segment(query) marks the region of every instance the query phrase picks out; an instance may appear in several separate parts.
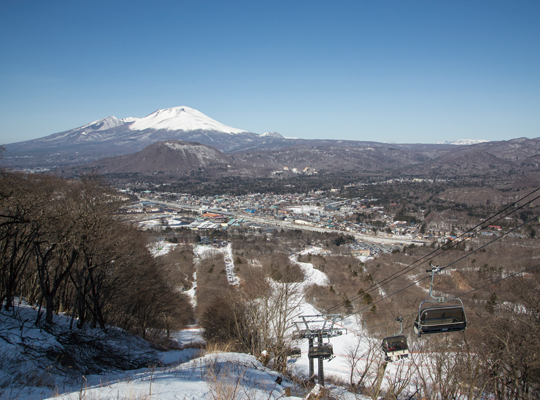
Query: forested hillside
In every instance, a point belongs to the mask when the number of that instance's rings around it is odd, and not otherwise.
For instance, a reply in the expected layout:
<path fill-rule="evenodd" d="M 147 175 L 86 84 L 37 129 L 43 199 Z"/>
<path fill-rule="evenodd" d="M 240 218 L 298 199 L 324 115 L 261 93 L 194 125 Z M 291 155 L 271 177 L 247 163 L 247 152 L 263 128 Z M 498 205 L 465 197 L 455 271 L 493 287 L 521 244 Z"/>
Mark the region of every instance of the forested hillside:
<path fill-rule="evenodd" d="M 118 193 L 103 185 L 98 179 L 90 178 L 77 181 L 68 181 L 48 175 L 31 175 L 2 171 L 0 178 L 0 300 L 6 310 L 10 310 L 16 298 L 21 297 L 43 310 L 35 323 L 53 324 L 53 313 L 67 312 L 79 329 L 87 324 L 106 330 L 109 325 L 120 327 L 145 337 L 152 333 L 181 328 L 191 316 L 191 307 L 185 296 L 175 290 L 176 279 L 171 279 L 166 270 L 149 252 L 145 235 L 129 224 L 122 222 L 115 213 L 123 202 Z"/>

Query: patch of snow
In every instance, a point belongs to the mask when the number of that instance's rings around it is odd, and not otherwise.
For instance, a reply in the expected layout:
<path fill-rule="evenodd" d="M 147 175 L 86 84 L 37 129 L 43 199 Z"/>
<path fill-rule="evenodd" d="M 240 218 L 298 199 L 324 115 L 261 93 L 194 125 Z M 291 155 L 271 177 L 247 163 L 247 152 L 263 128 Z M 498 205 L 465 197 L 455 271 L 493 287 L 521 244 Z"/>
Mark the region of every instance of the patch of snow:
<path fill-rule="evenodd" d="M 197 345 L 205 343 L 203 336 L 203 329 L 197 326 L 191 326 L 179 331 L 175 332 L 170 335 L 179 342 L 178 343 L 182 346 L 186 346 Z"/>
<path fill-rule="evenodd" d="M 76 130 L 88 128 L 94 131 L 100 131 L 105 130 L 119 126 L 120 126 L 126 123 L 124 120 L 120 120 L 113 116 L 111 116 L 106 118 L 97 120 L 85 125 L 75 129 Z"/>
<path fill-rule="evenodd" d="M 371 256 L 357 256 L 354 258 L 357 258 L 360 262 L 365 263 L 369 260 L 373 260 L 375 258 Z"/>
<path fill-rule="evenodd" d="M 197 283 L 197 272 L 196 269 L 193 275 L 193 280 L 191 289 L 188 290 L 184 292 L 189 298 L 193 308 L 195 309 L 197 305 L 196 297 Z M 197 263 L 200 261 L 196 261 Z"/>
<path fill-rule="evenodd" d="M 232 248 L 232 244 L 228 242 L 228 245 L 223 249 L 224 255 L 224 260 L 226 267 L 227 278 L 230 285 L 237 285 L 240 283 L 240 279 L 236 276 L 235 272 L 235 268 L 233 259 Z"/>
<path fill-rule="evenodd" d="M 175 244 L 163 241 L 162 241 L 154 243 L 150 248 L 150 251 L 154 257 L 156 257 L 164 255 L 168 253 L 174 249 L 179 244 Z"/>

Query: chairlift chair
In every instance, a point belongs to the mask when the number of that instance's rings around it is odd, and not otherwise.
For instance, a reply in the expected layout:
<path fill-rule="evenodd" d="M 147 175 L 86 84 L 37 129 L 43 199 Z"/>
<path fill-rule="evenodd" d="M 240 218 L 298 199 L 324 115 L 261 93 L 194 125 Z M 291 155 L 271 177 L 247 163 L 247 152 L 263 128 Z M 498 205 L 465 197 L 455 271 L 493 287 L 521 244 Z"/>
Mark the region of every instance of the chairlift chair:
<path fill-rule="evenodd" d="M 467 320 L 462 300 L 458 298 L 453 298 L 445 300 L 443 297 L 434 297 L 432 294 L 433 281 L 434 275 L 440 271 L 439 267 L 432 266 L 432 270 L 427 272 L 431 272 L 431 279 L 429 295 L 419 306 L 419 313 L 415 320 L 413 328 L 415 332 L 419 337 L 423 334 L 430 334 L 446 332 L 455 332 L 465 330 L 467 325 Z M 460 304 L 448 305 L 442 305 L 423 308 L 424 303 L 440 303 L 457 302 Z"/>
<path fill-rule="evenodd" d="M 320 344 L 317 346 L 311 347 L 309 350 L 308 357 L 313 358 L 331 358 L 333 355 L 333 346 L 330 344 Z"/>
<path fill-rule="evenodd" d="M 402 335 L 403 326 L 401 316 L 396 320 L 401 323 L 401 327 L 400 331 L 397 335 L 384 338 L 382 342 L 382 349 L 385 354 L 385 360 L 389 362 L 399 361 L 403 358 L 408 358 L 409 352 L 406 336 Z"/>
<path fill-rule="evenodd" d="M 434 307 L 429 307 L 421 309 L 414 323 L 414 330 L 417 335 L 426 334 L 461 331 L 465 330 L 467 323 L 465 312 L 462 303 L 461 305 Z M 461 301 L 460 299 L 450 299 Z"/>
<path fill-rule="evenodd" d="M 296 347 L 289 349 L 288 356 L 292 358 L 300 358 L 301 356 L 301 350 L 299 347 Z"/>

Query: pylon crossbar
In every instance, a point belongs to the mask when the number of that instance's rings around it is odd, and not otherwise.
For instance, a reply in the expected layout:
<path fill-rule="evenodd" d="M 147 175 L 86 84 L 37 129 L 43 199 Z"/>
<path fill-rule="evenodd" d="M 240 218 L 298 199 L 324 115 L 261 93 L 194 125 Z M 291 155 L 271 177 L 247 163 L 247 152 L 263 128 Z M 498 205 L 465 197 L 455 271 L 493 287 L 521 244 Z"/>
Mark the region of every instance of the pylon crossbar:
<path fill-rule="evenodd" d="M 327 314 L 323 315 L 306 315 L 300 316 L 301 321 L 295 321 L 293 322 L 297 330 L 293 334 L 294 337 L 299 338 L 311 338 L 320 337 L 329 338 L 342 335 L 345 330 L 347 329 L 335 327 L 337 319 L 341 316 L 338 314 Z"/>

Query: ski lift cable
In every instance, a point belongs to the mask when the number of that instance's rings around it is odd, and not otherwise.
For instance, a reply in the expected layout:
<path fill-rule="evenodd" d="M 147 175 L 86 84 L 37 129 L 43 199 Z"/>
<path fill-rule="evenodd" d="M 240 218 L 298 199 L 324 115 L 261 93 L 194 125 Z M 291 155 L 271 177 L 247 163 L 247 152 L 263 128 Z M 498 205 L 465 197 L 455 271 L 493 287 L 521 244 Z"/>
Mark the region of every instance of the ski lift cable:
<path fill-rule="evenodd" d="M 348 301 L 353 301 L 361 297 L 367 293 L 369 293 L 376 289 L 380 286 L 390 282 L 402 276 L 411 270 L 421 265 L 427 260 L 424 259 L 433 258 L 435 253 L 444 251 L 439 248 L 424 256 L 405 267 L 373 285 L 360 295 L 355 296 Z M 491 222 L 492 223 L 496 222 L 503 218 L 504 218 L 531 203 L 540 197 L 538 196 L 507 214 L 496 220 Z M 483 224 L 491 219 L 493 217 L 490 217 L 474 227 L 460 236 L 460 238 Z M 326 310 L 329 311 L 340 307 L 346 302 L 342 302 Z M 533 218 L 517 227 L 520 227 L 536 218 Z M 447 249 L 451 249 L 459 244 L 457 243 Z M 533 192 L 524 197 L 525 198 L 535 192 Z M 515 204 L 523 199 L 523 198 L 514 203 Z M 510 206 L 505 208 L 505 210 L 512 206 L 511 204 Z M 487 227 L 484 227 L 480 229 L 481 231 Z M 419 263 L 417 266 L 413 265 Z M 539 187 L 535 191 L 540 189 Z M 505 234 L 500 237 L 507 235 Z M 507 233 L 513 232 L 511 231 Z"/>
<path fill-rule="evenodd" d="M 525 221 L 517 226 L 506 232 L 500 236 L 498 236 L 493 240 L 468 253 L 464 256 L 452 262 L 444 267 L 439 268 L 441 271 L 453 265 L 462 260 L 479 251 L 506 236 L 532 221 L 538 219 L 540 216 L 540 214 L 536 214 L 535 216 Z"/>
<path fill-rule="evenodd" d="M 369 293 L 376 289 L 380 286 L 400 277 L 414 268 L 415 268 L 422 264 L 428 259 L 434 257 L 436 252 L 442 252 L 443 250 L 439 248 L 424 256 L 398 271 L 385 278 L 381 281 L 374 284 L 363 293 L 348 300 L 353 301 L 363 296 L 364 294 Z M 540 197 L 538 196 L 507 214 L 494 221 L 491 221 L 491 223 L 497 222 L 501 219 L 506 217 L 531 203 Z M 458 239 L 462 237 L 493 218 L 494 217 L 489 217 L 481 223 L 477 225 L 458 237 Z M 531 194 L 540 189 L 539 188 L 532 192 L 495 215 L 496 215 L 511 207 Z M 341 306 L 345 303 L 343 302 L 327 310 L 330 311 Z M 459 244 L 458 242 L 447 248 L 451 249 Z M 488 226 L 483 226 L 480 230 L 484 229 Z M 418 263 L 415 267 L 414 265 Z"/>
<path fill-rule="evenodd" d="M 369 326 L 363 329 L 370 329 L 385 325 L 388 325 L 396 322 L 396 319 L 393 319 L 386 322 L 375 325 Z M 414 313 L 410 313 L 403 316 L 402 314 L 401 318 L 403 319 L 408 317 L 417 315 L 418 313 L 416 312 L 412 312 Z"/>
<path fill-rule="evenodd" d="M 470 291 L 463 294 L 460 296 L 466 296 L 478 290 L 480 290 L 492 285 L 499 283 L 503 281 L 523 274 L 529 271 L 538 267 L 540 267 L 540 263 L 530 267 L 519 271 L 507 276 L 503 278 L 501 278 L 495 281 L 475 289 L 471 290 Z"/>
<path fill-rule="evenodd" d="M 353 301 L 373 291 L 379 287 L 396 279 L 413 269 L 421 265 L 426 261 L 437 255 L 434 253 L 445 251 L 439 248 L 424 256 L 398 271 L 390 275 L 379 282 L 374 284 L 363 293 L 348 300 Z M 457 237 L 459 239 L 467 235 L 479 227 L 480 227 L 479 231 L 486 229 L 489 225 L 486 223 L 492 224 L 501 220 L 511 214 L 516 212 L 540 198 L 540 195 L 525 203 L 517 208 L 495 220 L 491 221 L 496 216 L 513 207 L 518 203 L 536 192 L 540 190 L 540 187 L 525 196 L 504 208 L 504 209 L 489 217 L 469 230 Z M 342 302 L 326 310 L 329 312 L 342 306 L 346 303 Z M 522 224 L 505 234 L 501 235 L 502 237 L 536 218 L 535 217 Z M 457 246 L 460 242 L 456 242 L 447 248 L 450 249 Z M 486 226 L 481 227 L 485 223 Z"/>
<path fill-rule="evenodd" d="M 540 263 L 530 267 L 516 272 L 503 278 L 497 280 L 477 288 L 471 290 L 461 295 L 462 297 L 470 294 L 477 291 L 496 284 L 523 274 L 527 272 L 536 268 L 540 267 Z M 396 322 L 395 319 L 393 319 L 386 322 L 366 327 L 363 329 L 370 329 Z M 401 318 L 406 318 L 412 316 L 419 315 L 416 311 L 405 315 Z M 412 325 L 408 325 L 407 328 L 413 327 Z M 357 312 L 350 314 L 351 316 Z M 384 300 L 382 299 L 377 302 Z"/>
<path fill-rule="evenodd" d="M 536 216 L 526 221 L 507 232 L 482 246 L 470 252 L 466 255 L 444 267 L 440 267 L 439 270 L 443 270 L 468 257 L 486 247 L 496 241 L 501 239 L 507 235 L 518 229 L 522 226 L 530 222 L 534 219 L 538 218 L 540 214 L 537 214 Z M 402 288 L 391 294 L 380 299 L 361 309 L 348 315 L 351 315 L 359 313 L 365 310 L 382 301 L 392 297 L 409 288 L 430 277 L 430 274 Z"/>

